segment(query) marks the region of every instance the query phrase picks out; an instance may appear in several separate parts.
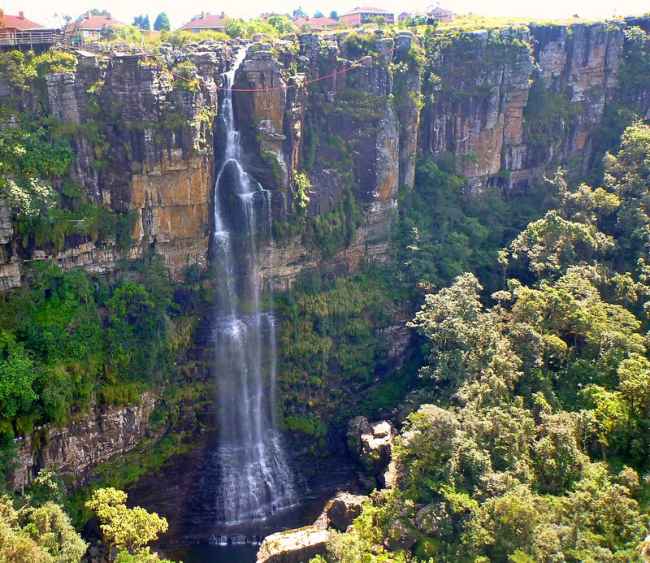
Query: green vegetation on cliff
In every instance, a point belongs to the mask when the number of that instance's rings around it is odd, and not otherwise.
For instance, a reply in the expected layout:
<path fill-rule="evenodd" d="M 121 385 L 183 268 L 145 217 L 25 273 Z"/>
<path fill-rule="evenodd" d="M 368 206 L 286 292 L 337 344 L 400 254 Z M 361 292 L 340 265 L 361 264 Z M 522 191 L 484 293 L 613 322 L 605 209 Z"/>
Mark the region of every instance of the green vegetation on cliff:
<path fill-rule="evenodd" d="M 422 298 L 422 290 L 442 287 L 471 267 L 491 289 L 498 289 L 504 271 L 497 261 L 499 249 L 510 242 L 527 222 L 540 216 L 553 202 L 553 191 L 544 186 L 533 188 L 525 194 L 502 194 L 492 190 L 477 196 L 464 192 L 465 180 L 453 173 L 454 163 L 444 158 L 437 163 L 424 158 L 417 164 L 415 190 L 403 190 L 400 200 L 400 216 L 393 231 L 390 262 L 383 264 L 366 265 L 360 274 L 343 277 L 324 271 L 306 273 L 298 284 L 275 302 L 282 323 L 279 344 L 280 361 L 279 368 L 287 430 L 302 438 L 314 438 L 315 451 L 326 452 L 325 430 L 334 438 L 341 433 L 350 417 L 360 414 L 376 416 L 395 407 L 419 382 L 414 374 L 421 359 L 419 353 L 408 348 L 408 334 L 401 334 L 402 343 L 392 341 L 408 317 L 414 313 Z M 398 364 L 406 357 L 407 364 L 395 372 L 396 358 L 390 354 L 390 346 L 397 346 Z M 320 241 L 319 246 L 326 257 L 327 245 Z"/>
<path fill-rule="evenodd" d="M 376 370 L 387 361 L 385 344 L 378 336 L 378 331 L 389 324 L 396 304 L 390 299 L 390 291 L 377 276 L 370 272 L 346 279 L 324 280 L 317 274 L 304 281 L 302 285 L 277 300 L 276 309 L 282 320 L 282 329 L 279 340 L 281 385 L 287 429 L 320 438 L 330 423 L 341 425 L 354 413 L 353 406 L 357 399 L 357 390 L 369 387 L 376 377 Z"/>
<path fill-rule="evenodd" d="M 43 95 L 46 74 L 73 72 L 77 58 L 69 53 L 49 51 L 41 55 L 16 51 L 0 52 L 0 79 L 6 80 L 13 95 L 4 98 L 0 111 L 0 117 L 12 126 L 0 127 L 0 197 L 8 206 L 22 245 L 18 252 L 37 248 L 52 252 L 62 251 L 68 243 L 89 240 L 96 242 L 116 242 L 120 250 L 129 246 L 132 219 L 128 213 L 118 213 L 90 199 L 71 178 L 70 169 L 73 158 L 72 139 L 75 133 L 82 133 L 94 144 L 97 154 L 102 148 L 102 140 L 91 123 L 78 126 L 60 121 L 50 116 Z M 28 105 L 26 99 L 32 99 L 33 103 Z"/>
<path fill-rule="evenodd" d="M 284 428 L 321 455 L 341 444 L 340 434 L 351 415 L 390 415 L 417 405 L 404 424 L 395 452 L 398 487 L 375 495 L 351 530 L 334 538 L 327 558 L 344 561 L 634 561 L 647 528 L 650 364 L 647 351 L 648 225 L 650 134 L 644 125 L 627 129 L 620 151 L 593 169 L 594 188 L 572 181 L 585 172 L 578 165 L 549 184 L 505 193 L 511 171 L 501 170 L 480 193 L 469 191 L 458 162 L 427 147 L 417 164 L 414 189 L 402 189 L 386 264 L 363 264 L 357 274 L 337 275 L 374 194 L 378 135 L 389 112 L 418 111 L 440 103 L 448 113 L 481 113 L 512 68 L 531 64 L 530 25 L 502 30 L 503 23 L 474 18 L 422 32 L 423 48 L 412 48 L 401 63 L 381 67 L 384 43 L 379 35 L 351 33 L 341 40 L 341 54 L 354 59 L 370 55 L 374 61 L 332 95 L 329 81 L 308 92 L 300 170 L 289 170 L 288 220 L 274 223 L 278 242 L 295 236 L 329 268 L 305 273 L 295 286 L 275 300 L 280 324 L 280 378 Z M 190 346 L 201 292 L 198 272 L 188 271 L 189 289 L 172 283 L 161 263 L 149 256 L 106 279 L 37 262 L 28 267 L 25 287 L 3 295 L 0 310 L 0 471 L 10 470 L 16 437 L 32 433 L 37 448 L 43 424 L 63 424 L 86 413 L 93 404 L 133 404 L 145 389 L 162 389 L 162 400 L 150 420 L 153 431 L 176 420 L 184 398 L 199 406 L 209 395 L 205 383 L 172 385 L 178 353 Z M 0 54 L 0 71 L 24 97 L 14 95 L 1 117 L 12 126 L 0 127 L 0 198 L 9 205 L 17 243 L 10 250 L 19 258 L 31 257 L 35 248 L 52 254 L 88 240 L 128 249 L 133 225 L 126 198 L 110 210 L 72 181 L 71 167 L 80 139 L 91 144 L 91 166 L 100 173 L 117 153 L 141 150 L 125 138 L 150 129 L 156 143 L 169 136 L 178 150 L 188 121 L 182 110 L 169 110 L 159 122 L 123 120 L 117 104 L 103 103 L 101 80 L 88 87 L 90 119 L 79 126 L 48 118 L 43 93 L 46 72 L 70 73 L 77 63 L 73 55 L 53 52 L 42 55 Z M 585 109 L 533 71 L 522 123 L 527 166 L 545 166 Z M 626 29 L 620 91 L 607 100 L 605 119 L 589 147 L 597 159 L 619 142 L 620 133 L 644 111 L 648 89 L 649 36 L 640 27 Z M 0 536 L 38 560 L 67 548 L 73 561 L 82 547 L 60 508 L 17 500 L 0 502 Z M 160 520 L 128 509 L 120 491 L 96 492 L 85 508 L 97 511 L 108 543 L 121 550 L 118 562 L 157 560 L 143 545 L 165 527 Z M 78 522 L 85 519 L 81 505 L 98 484 L 124 487 L 187 447 L 182 432 L 144 442 L 127 455 L 98 468 L 69 505 Z M 204 86 L 196 63 L 178 62 L 169 87 L 175 100 L 194 101 Z M 229 21 L 229 35 L 278 34 L 293 29 L 284 18 L 264 22 Z M 284 176 L 275 152 L 258 154 L 279 190 Z M 224 35 L 189 36 L 180 32 L 162 37 L 178 47 L 192 40 L 224 40 Z M 191 126 L 210 128 L 215 112 L 204 107 Z M 423 70 L 424 93 L 410 93 L 411 72 Z M 128 29 L 111 40 L 136 42 L 141 38 Z M 138 71 L 164 63 L 156 57 L 138 62 Z M 281 53 L 298 70 L 293 45 Z M 67 542 L 43 545 L 50 533 Z M 113 525 L 117 520 L 128 525 L 130 537 Z M 419 339 L 402 326 L 415 314 L 411 326 Z M 455 157 L 479 160 L 473 152 Z"/>
<path fill-rule="evenodd" d="M 192 316 L 191 303 L 183 302 L 180 292 L 175 302 L 173 286 L 163 265 L 153 257 L 129 275 L 112 284 L 92 277 L 80 270 L 65 272 L 47 263 L 35 264 L 30 275 L 29 286 L 3 296 L 0 311 L 0 436 L 4 474 L 10 468 L 14 436 L 23 436 L 32 432 L 34 427 L 45 423 L 62 424 L 87 411 L 92 402 L 126 404 L 137 401 L 143 391 L 153 386 L 160 388 L 173 374 L 172 368 L 184 327 Z"/>

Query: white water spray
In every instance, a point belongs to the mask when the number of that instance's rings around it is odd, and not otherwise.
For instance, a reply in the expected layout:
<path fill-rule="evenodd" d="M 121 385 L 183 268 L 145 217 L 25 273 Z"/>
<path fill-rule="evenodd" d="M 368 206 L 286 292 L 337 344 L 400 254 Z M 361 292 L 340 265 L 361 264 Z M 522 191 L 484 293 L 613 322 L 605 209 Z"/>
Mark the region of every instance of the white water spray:
<path fill-rule="evenodd" d="M 260 311 L 260 288 L 258 266 L 257 238 L 260 232 L 269 235 L 271 230 L 270 193 L 249 177 L 242 164 L 240 136 L 234 125 L 232 90 L 235 74 L 247 54 L 244 49 L 238 54 L 231 70 L 224 75 L 226 90 L 220 107 L 226 141 L 223 162 L 217 175 L 214 196 L 214 261 L 217 278 L 216 311 L 214 320 L 215 370 L 218 393 L 217 403 L 219 442 L 213 455 L 218 475 L 217 512 L 219 523 L 229 526 L 264 520 L 276 512 L 296 504 L 294 480 L 283 449 L 281 436 L 276 426 L 275 408 L 276 362 L 276 336 L 273 315 Z"/>

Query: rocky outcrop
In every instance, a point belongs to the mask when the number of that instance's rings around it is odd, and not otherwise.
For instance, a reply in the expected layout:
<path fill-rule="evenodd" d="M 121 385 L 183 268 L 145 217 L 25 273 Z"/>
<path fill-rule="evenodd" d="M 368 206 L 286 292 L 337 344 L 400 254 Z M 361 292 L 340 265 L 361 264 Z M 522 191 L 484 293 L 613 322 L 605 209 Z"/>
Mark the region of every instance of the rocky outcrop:
<path fill-rule="evenodd" d="M 313 525 L 272 534 L 266 537 L 260 547 L 257 556 L 257 563 L 307 563 L 313 556 L 325 554 L 332 530 L 344 532 L 361 513 L 363 504 L 367 497 L 340 491 L 332 500 L 328 501 L 322 513 Z"/>
<path fill-rule="evenodd" d="M 285 157 L 285 120 L 291 116 L 286 114 L 291 108 L 287 106 L 287 85 L 282 74 L 282 64 L 274 55 L 271 45 L 263 44 L 254 44 L 248 49 L 246 58 L 240 67 L 235 78 L 234 106 L 237 120 L 240 125 L 244 143 L 247 148 L 248 168 L 266 188 L 286 191 L 289 177 Z"/>
<path fill-rule="evenodd" d="M 457 172 L 467 177 L 470 187 L 479 188 L 494 185 L 509 188 L 524 188 L 538 180 L 549 168 L 570 165 L 570 171 L 584 175 L 599 155 L 594 149 L 607 107 L 618 103 L 626 86 L 618 83 L 619 67 L 623 64 L 625 22 L 563 25 L 531 25 L 525 28 L 462 33 L 452 40 L 434 42 L 428 53 L 427 70 L 423 90 L 426 102 L 420 122 L 420 151 L 438 157 L 453 156 Z M 639 111 L 642 116 L 647 111 L 647 98 L 641 94 Z"/>
<path fill-rule="evenodd" d="M 18 448 L 15 467 L 12 477 L 11 484 L 14 489 L 20 489 L 28 485 L 41 468 L 51 469 L 68 478 L 76 485 L 82 484 L 89 471 L 97 465 L 134 448 L 137 444 L 149 431 L 149 418 L 156 404 L 156 397 L 150 393 L 144 393 L 138 404 L 121 407 L 113 406 L 93 408 L 91 415 L 81 416 L 64 427 L 43 427 L 16 442 Z"/>
<path fill-rule="evenodd" d="M 322 555 L 326 553 L 326 548 L 330 535 L 330 531 L 314 526 L 307 526 L 302 528 L 279 532 L 270 535 L 265 538 L 257 554 L 257 563 L 305 563 L 317 555 Z"/>
<path fill-rule="evenodd" d="M 385 473 L 391 461 L 392 448 L 395 431 L 390 422 L 384 421 L 369 423 L 365 417 L 360 416 L 352 419 L 348 424 L 347 441 L 349 451 L 363 468 L 365 473 L 373 479 L 377 479 L 377 484 L 381 487 L 386 485 L 386 478 Z"/>
<path fill-rule="evenodd" d="M 336 530 L 340 532 L 344 532 L 362 512 L 363 504 L 369 498 L 362 495 L 356 495 L 346 492 L 340 492 L 332 499 L 328 501 L 321 515 L 314 525 Z"/>
<path fill-rule="evenodd" d="M 162 256 L 174 277 L 178 278 L 185 267 L 195 264 L 206 268 L 212 216 L 211 209 L 214 168 L 214 122 L 218 106 L 218 82 L 232 55 L 230 47 L 215 43 L 203 50 L 165 51 L 157 57 L 145 54 L 96 54 L 78 51 L 75 71 L 46 74 L 44 89 L 33 89 L 21 98 L 21 110 L 30 112 L 46 106 L 49 116 L 64 123 L 70 134 L 73 156 L 69 177 L 90 200 L 120 214 L 125 220 L 120 248 L 114 240 L 68 240 L 64 251 L 11 244 L 9 225 L 5 226 L 5 212 L 0 213 L 0 289 L 18 286 L 24 260 L 51 259 L 65 267 L 80 266 L 94 272 L 112 272 L 122 258 L 134 259 L 151 250 Z M 193 76 L 178 76 L 176 67 L 188 64 Z"/>
<path fill-rule="evenodd" d="M 459 40 L 436 45 L 429 54 L 430 61 L 424 94 L 427 101 L 421 120 L 421 146 L 423 152 L 439 156 L 450 154 L 454 155 L 457 172 L 469 178 L 470 184 L 478 186 L 500 172 L 504 155 L 509 154 L 522 144 L 524 109 L 528 100 L 529 81 L 534 65 L 528 46 L 531 38 L 526 30 L 508 33 L 481 31 L 463 34 Z"/>

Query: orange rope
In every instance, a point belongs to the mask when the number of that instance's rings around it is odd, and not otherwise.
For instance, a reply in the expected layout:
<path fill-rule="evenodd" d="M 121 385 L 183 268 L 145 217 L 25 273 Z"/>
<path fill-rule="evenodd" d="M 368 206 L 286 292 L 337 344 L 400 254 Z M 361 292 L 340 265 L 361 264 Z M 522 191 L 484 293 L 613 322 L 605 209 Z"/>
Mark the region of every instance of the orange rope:
<path fill-rule="evenodd" d="M 249 93 L 258 92 L 266 92 L 278 90 L 284 90 L 292 88 L 297 88 L 300 86 L 306 86 L 324 80 L 336 77 L 338 75 L 342 75 L 352 70 L 355 70 L 363 65 L 359 63 L 354 63 L 351 67 L 340 70 L 336 70 L 330 74 L 319 77 L 312 80 L 305 80 L 302 84 L 298 84 L 268 87 L 264 88 L 231 88 L 231 92 L 245 92 Z M 175 78 L 186 81 L 190 81 L 192 79 L 185 78 L 177 75 L 172 72 L 172 76 Z M 227 90 L 227 88 L 217 87 L 218 90 Z"/>

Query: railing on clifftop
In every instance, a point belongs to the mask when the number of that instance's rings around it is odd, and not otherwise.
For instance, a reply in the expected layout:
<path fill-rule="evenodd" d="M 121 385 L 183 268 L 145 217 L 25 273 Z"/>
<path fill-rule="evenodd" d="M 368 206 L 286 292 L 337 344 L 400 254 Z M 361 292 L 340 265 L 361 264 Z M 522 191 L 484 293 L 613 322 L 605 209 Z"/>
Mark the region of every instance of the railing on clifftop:
<path fill-rule="evenodd" d="M 61 41 L 63 37 L 62 31 L 54 29 L 42 30 L 30 30 L 24 31 L 16 30 L 0 29 L 0 48 L 19 48 L 44 47 L 49 46 Z"/>

